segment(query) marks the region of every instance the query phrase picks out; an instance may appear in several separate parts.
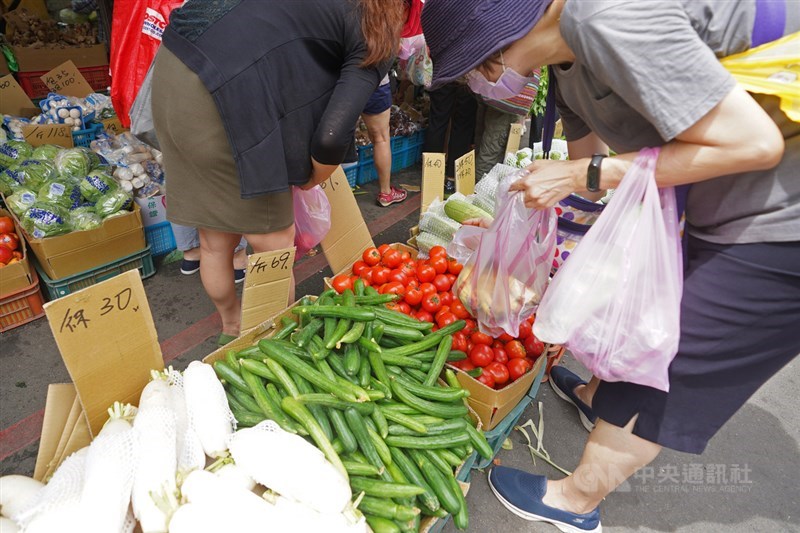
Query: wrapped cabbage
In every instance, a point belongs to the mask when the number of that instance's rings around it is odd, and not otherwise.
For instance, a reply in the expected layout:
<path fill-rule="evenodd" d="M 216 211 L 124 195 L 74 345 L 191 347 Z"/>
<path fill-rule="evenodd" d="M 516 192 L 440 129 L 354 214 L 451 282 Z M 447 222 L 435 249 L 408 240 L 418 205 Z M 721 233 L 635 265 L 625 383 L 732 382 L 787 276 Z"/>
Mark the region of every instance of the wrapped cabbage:
<path fill-rule="evenodd" d="M 0 172 L 0 193 L 6 196 L 10 195 L 15 190 L 21 186 L 16 170 L 16 165 L 5 169 Z"/>
<path fill-rule="evenodd" d="M 104 220 L 94 212 L 93 208 L 89 207 L 79 207 L 69 212 L 69 222 L 74 231 L 84 231 L 94 229 L 100 227 Z"/>
<path fill-rule="evenodd" d="M 119 185 L 111 176 L 100 170 L 93 170 L 83 177 L 80 183 L 80 189 L 82 194 L 85 199 L 91 202 L 97 202 L 102 196 L 119 189 Z"/>
<path fill-rule="evenodd" d="M 93 151 L 84 147 L 76 148 L 76 149 L 84 152 L 87 157 L 89 161 L 89 169 L 94 170 L 106 165 L 99 155 Z"/>
<path fill-rule="evenodd" d="M 36 202 L 37 198 L 36 194 L 29 189 L 20 186 L 16 191 L 5 199 L 7 207 L 15 214 L 20 217 Z"/>
<path fill-rule="evenodd" d="M 10 140 L 0 146 L 0 165 L 7 167 L 17 164 L 31 157 L 33 150 L 32 146 L 25 141 Z"/>
<path fill-rule="evenodd" d="M 41 186 L 47 182 L 55 180 L 58 176 L 55 166 L 52 162 L 43 160 L 27 159 L 19 164 L 16 169 L 20 184 L 33 190 L 38 190 Z"/>
<path fill-rule="evenodd" d="M 83 149 L 77 148 L 63 149 L 55 155 L 54 162 L 59 175 L 63 178 L 81 179 L 86 176 L 89 172 L 91 164 L 89 158 Z"/>
<path fill-rule="evenodd" d="M 82 194 L 79 186 L 73 182 L 63 181 L 53 181 L 43 184 L 39 190 L 38 197 L 39 200 L 56 204 L 65 209 L 72 209 L 81 205 L 82 201 Z"/>
<path fill-rule="evenodd" d="M 94 208 L 96 213 L 100 216 L 104 218 L 114 214 L 120 211 L 127 210 L 132 206 L 133 198 L 131 194 L 119 188 L 100 197 L 97 201 Z"/>
<path fill-rule="evenodd" d="M 63 150 L 64 148 L 60 146 L 50 144 L 46 144 L 35 148 L 32 153 L 31 158 L 34 159 L 52 161 L 54 160 L 59 151 Z"/>
<path fill-rule="evenodd" d="M 67 233 L 71 230 L 68 220 L 67 211 L 57 205 L 46 202 L 37 201 L 25 212 L 21 219 L 21 223 L 23 228 L 28 234 L 37 239 L 59 235 Z"/>

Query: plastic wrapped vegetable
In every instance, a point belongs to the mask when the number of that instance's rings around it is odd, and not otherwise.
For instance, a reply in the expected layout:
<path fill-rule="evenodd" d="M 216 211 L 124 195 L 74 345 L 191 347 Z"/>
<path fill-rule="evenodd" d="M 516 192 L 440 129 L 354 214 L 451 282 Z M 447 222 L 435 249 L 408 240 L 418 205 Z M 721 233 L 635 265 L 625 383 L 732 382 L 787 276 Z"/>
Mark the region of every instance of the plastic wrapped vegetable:
<path fill-rule="evenodd" d="M 22 226 L 28 234 L 37 239 L 59 235 L 67 233 L 71 230 L 68 220 L 67 211 L 61 207 L 52 203 L 37 201 L 26 211 L 21 219 Z"/>
<path fill-rule="evenodd" d="M 20 217 L 36 202 L 37 198 L 36 194 L 28 188 L 18 187 L 14 193 L 6 197 L 6 205 L 13 213 Z"/>
<path fill-rule="evenodd" d="M 89 161 L 89 169 L 94 170 L 104 166 L 104 162 L 98 154 L 87 148 L 82 147 L 75 149 L 82 151 L 87 157 Z"/>
<path fill-rule="evenodd" d="M 60 180 L 46 183 L 39 188 L 38 200 L 56 204 L 68 210 L 79 206 L 83 200 L 79 186 L 73 182 L 67 182 Z"/>
<path fill-rule="evenodd" d="M 103 196 L 118 189 L 119 185 L 111 176 L 100 170 L 94 170 L 84 175 L 80 182 L 80 189 L 82 194 L 85 199 L 92 202 L 97 202 Z M 108 214 L 115 212 L 116 211 L 109 211 Z"/>
<path fill-rule="evenodd" d="M 35 148 L 32 153 L 31 158 L 34 159 L 53 161 L 58 152 L 64 149 L 63 147 L 57 145 L 47 144 L 46 145 L 42 145 Z"/>
<path fill-rule="evenodd" d="M 6 196 L 10 195 L 15 190 L 21 186 L 16 170 L 16 165 L 0 171 L 0 193 Z"/>
<path fill-rule="evenodd" d="M 101 226 L 104 219 L 95 213 L 93 207 L 80 207 L 69 212 L 68 219 L 70 225 L 74 231 L 85 231 L 95 229 Z"/>
<path fill-rule="evenodd" d="M 28 159 L 18 164 L 15 170 L 17 179 L 22 186 L 33 190 L 37 190 L 45 183 L 56 179 L 58 175 L 53 163 L 48 161 L 32 159 Z"/>
<path fill-rule="evenodd" d="M 55 166 L 59 174 L 62 178 L 70 178 L 78 180 L 83 178 L 88 174 L 91 167 L 91 163 L 84 149 L 73 148 L 63 150 L 57 153 L 54 159 Z"/>
<path fill-rule="evenodd" d="M 120 211 L 126 210 L 130 208 L 133 202 L 133 198 L 131 194 L 121 189 L 117 188 L 101 196 L 97 201 L 94 207 L 96 213 L 103 218 L 114 214 Z"/>
<path fill-rule="evenodd" d="M 10 140 L 0 146 L 0 166 L 9 167 L 31 157 L 33 150 L 32 146 L 26 142 L 22 141 Z"/>

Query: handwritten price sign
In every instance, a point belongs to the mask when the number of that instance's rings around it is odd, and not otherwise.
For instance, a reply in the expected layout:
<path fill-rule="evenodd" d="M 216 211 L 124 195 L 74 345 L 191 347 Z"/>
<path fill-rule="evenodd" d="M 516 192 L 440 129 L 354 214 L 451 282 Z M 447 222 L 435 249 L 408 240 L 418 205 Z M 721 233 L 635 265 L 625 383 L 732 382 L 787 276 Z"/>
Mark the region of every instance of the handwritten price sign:
<path fill-rule="evenodd" d="M 107 133 L 111 133 L 117 135 L 128 130 L 122 125 L 118 117 L 112 117 L 114 118 L 104 119 L 101 121 L 103 125 L 104 129 Z"/>
<path fill-rule="evenodd" d="M 45 309 L 50 327 L 88 418 L 92 434 L 96 435 L 107 418 L 106 409 L 116 401 L 137 403 L 140 392 L 150 379 L 150 369 L 163 369 L 163 361 L 151 313 L 138 270 L 133 270 L 46 304 Z"/>
<path fill-rule="evenodd" d="M 0 78 L 0 112 L 16 116 L 31 116 L 39 111 L 19 85 L 12 75 L 9 74 Z"/>
<path fill-rule="evenodd" d="M 47 144 L 52 144 L 69 148 L 74 146 L 74 142 L 70 126 L 63 124 L 44 124 L 42 125 L 28 125 L 23 127 L 23 134 L 25 141 L 35 147 Z"/>
<path fill-rule="evenodd" d="M 272 317 L 287 306 L 292 282 L 292 271 L 295 255 L 295 247 L 286 249 L 250 255 L 248 259 L 248 265 L 242 298 L 242 322 L 241 331 L 246 331 L 258 325 Z"/>
<path fill-rule="evenodd" d="M 423 153 L 422 163 L 423 167 L 422 184 L 421 213 L 425 213 L 430 205 L 436 198 L 443 199 L 445 172 L 445 155 L 441 153 Z"/>
<path fill-rule="evenodd" d="M 67 61 L 42 76 L 41 79 L 51 91 L 68 96 L 83 98 L 92 93 L 93 91 L 90 85 L 79 71 L 72 61 Z"/>
<path fill-rule="evenodd" d="M 475 152 L 472 150 L 460 158 L 455 161 L 455 171 L 456 191 L 465 195 L 469 195 L 474 192 L 475 182 Z"/>

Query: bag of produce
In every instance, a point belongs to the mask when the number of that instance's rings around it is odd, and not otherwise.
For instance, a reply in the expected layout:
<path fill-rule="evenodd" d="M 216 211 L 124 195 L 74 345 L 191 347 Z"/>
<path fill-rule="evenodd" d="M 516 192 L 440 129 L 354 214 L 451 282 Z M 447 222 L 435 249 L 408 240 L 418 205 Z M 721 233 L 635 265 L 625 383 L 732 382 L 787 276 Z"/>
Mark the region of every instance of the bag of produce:
<path fill-rule="evenodd" d="M 82 195 L 79 186 L 75 183 L 63 180 L 58 180 L 45 183 L 40 188 L 38 194 L 38 200 L 53 203 L 65 209 L 72 209 L 80 206 L 82 199 Z"/>
<path fill-rule="evenodd" d="M 100 170 L 93 170 L 85 175 L 80 182 L 80 190 L 84 198 L 91 202 L 96 202 L 103 196 L 120 188 L 119 185 L 113 177 Z"/>
<path fill-rule="evenodd" d="M 36 191 L 45 183 L 57 179 L 58 175 L 55 166 L 52 162 L 44 160 L 28 159 L 18 164 L 16 169 L 21 185 Z"/>
<path fill-rule="evenodd" d="M 68 220 L 74 231 L 84 231 L 94 229 L 100 227 L 104 220 L 94 212 L 93 208 L 89 207 L 80 207 L 69 212 Z"/>
<path fill-rule="evenodd" d="M 605 381 L 624 381 L 669 391 L 668 368 L 678 349 L 683 273 L 676 201 L 673 188 L 658 189 L 654 177 L 659 150 L 647 148 L 641 151 L 605 209 L 555 276 L 539 308 L 533 328 L 537 337 L 545 342 L 564 344 L 577 359 L 596 376 Z"/>
<path fill-rule="evenodd" d="M 106 165 L 105 163 L 98 154 L 91 150 L 83 147 L 75 149 L 82 151 L 87 157 L 89 161 L 89 169 L 92 170 L 98 169 Z"/>
<path fill-rule="evenodd" d="M 9 167 L 31 157 L 33 150 L 32 146 L 25 141 L 10 140 L 0 146 L 0 166 Z"/>
<path fill-rule="evenodd" d="M 53 161 L 58 152 L 64 149 L 63 147 L 51 144 L 47 144 L 35 148 L 32 153 L 31 158 L 34 159 Z"/>
<path fill-rule="evenodd" d="M 6 197 L 5 201 L 8 208 L 15 214 L 20 217 L 36 202 L 37 198 L 35 193 L 29 189 L 22 187 L 18 187 L 14 193 Z"/>
<path fill-rule="evenodd" d="M 12 167 L 4 169 L 0 172 L 0 193 L 6 196 L 10 195 L 15 190 L 21 186 L 16 170 L 16 165 L 12 166 Z"/>
<path fill-rule="evenodd" d="M 296 230 L 295 243 L 297 256 L 301 257 L 321 242 L 330 229 L 331 223 L 330 217 L 331 209 L 328 199 L 321 187 L 317 186 L 305 191 L 297 187 L 293 187 L 293 205 Z"/>
<path fill-rule="evenodd" d="M 89 158 L 83 149 L 76 148 L 62 150 L 55 155 L 54 161 L 57 171 L 62 178 L 71 178 L 79 181 L 89 173 L 91 165 Z"/>
<path fill-rule="evenodd" d="M 94 208 L 95 212 L 100 216 L 104 218 L 121 211 L 127 210 L 132 206 L 133 198 L 131 194 L 121 189 L 117 188 L 101 196 L 97 201 Z"/>
<path fill-rule="evenodd" d="M 57 205 L 46 202 L 36 201 L 24 214 L 21 219 L 21 223 L 23 228 L 28 234 L 37 239 L 59 235 L 67 233 L 71 230 L 68 220 L 67 211 Z"/>

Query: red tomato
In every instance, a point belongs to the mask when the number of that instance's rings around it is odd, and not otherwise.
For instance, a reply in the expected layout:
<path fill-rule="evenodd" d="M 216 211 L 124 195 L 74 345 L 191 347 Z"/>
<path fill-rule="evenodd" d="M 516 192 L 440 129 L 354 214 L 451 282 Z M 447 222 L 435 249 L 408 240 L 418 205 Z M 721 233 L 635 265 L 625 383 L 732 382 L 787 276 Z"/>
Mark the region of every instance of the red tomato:
<path fill-rule="evenodd" d="M 505 345 L 505 349 L 510 359 L 521 358 L 525 358 L 526 354 L 525 348 L 519 340 L 512 340 Z"/>
<path fill-rule="evenodd" d="M 2 216 L 0 219 L 0 233 L 10 233 L 14 232 L 14 223 L 11 217 L 6 216 Z"/>
<path fill-rule="evenodd" d="M 466 349 L 464 351 L 468 354 L 471 352 L 474 346 L 474 344 L 470 341 L 468 337 L 465 336 L 467 339 Z"/>
<path fill-rule="evenodd" d="M 491 373 L 485 371 L 476 379 L 485 385 L 490 388 L 495 388 L 495 383 L 494 378 Z"/>
<path fill-rule="evenodd" d="M 410 261 L 405 261 L 401 264 L 399 268 L 410 278 L 416 277 L 416 265 L 414 261 L 408 260 Z"/>
<path fill-rule="evenodd" d="M 386 253 L 386 251 L 390 249 L 390 245 L 388 244 L 381 244 L 377 249 L 381 256 Z"/>
<path fill-rule="evenodd" d="M 339 274 L 333 278 L 331 283 L 333 288 L 340 294 L 347 289 L 352 289 L 352 281 L 351 277 L 345 274 Z"/>
<path fill-rule="evenodd" d="M 494 339 L 490 336 L 479 331 L 474 331 L 470 336 L 470 340 L 475 344 L 481 344 L 491 346 Z"/>
<path fill-rule="evenodd" d="M 455 314 L 457 318 L 462 319 L 466 319 L 470 317 L 469 313 L 466 309 L 461 301 L 457 298 L 453 298 L 453 301 L 450 306 L 451 307 L 451 311 Z"/>
<path fill-rule="evenodd" d="M 14 259 L 12 251 L 6 247 L 0 246 L 0 264 L 5 265 L 9 263 L 13 259 Z"/>
<path fill-rule="evenodd" d="M 423 263 L 419 263 L 417 267 L 416 272 L 417 277 L 420 282 L 425 283 L 433 281 L 436 275 L 436 270 L 429 264 Z"/>
<path fill-rule="evenodd" d="M 448 312 L 442 314 L 438 316 L 437 320 L 437 324 L 441 329 L 457 321 L 458 320 L 453 313 L 448 311 Z"/>
<path fill-rule="evenodd" d="M 429 312 L 423 309 L 419 309 L 414 315 L 414 317 L 423 322 L 428 322 L 433 323 L 434 319 L 433 315 Z"/>
<path fill-rule="evenodd" d="M 429 252 L 429 257 L 433 258 L 440 257 L 447 257 L 447 253 L 445 248 L 441 246 L 437 245 L 431 248 Z"/>
<path fill-rule="evenodd" d="M 439 295 L 442 305 L 447 305 L 448 307 L 452 304 L 455 299 L 451 292 L 447 291 L 445 292 L 440 292 Z"/>
<path fill-rule="evenodd" d="M 495 361 L 486 366 L 484 372 L 492 375 L 494 379 L 496 386 L 501 386 L 508 382 L 510 375 L 509 371 L 505 364 Z"/>
<path fill-rule="evenodd" d="M 381 292 L 384 294 L 394 294 L 398 295 L 402 300 L 405 295 L 405 287 L 402 283 L 396 282 L 389 282 L 383 287 Z"/>
<path fill-rule="evenodd" d="M 458 332 L 453 335 L 453 342 L 451 348 L 452 350 L 461 351 L 466 351 L 466 336 L 462 333 Z"/>
<path fill-rule="evenodd" d="M 361 276 L 364 271 L 370 268 L 363 260 L 358 260 L 353 264 L 352 271 L 355 274 Z"/>
<path fill-rule="evenodd" d="M 422 282 L 419 287 L 423 294 L 423 296 L 426 296 L 430 294 L 437 294 L 437 292 L 435 287 L 432 283 L 426 282 Z"/>
<path fill-rule="evenodd" d="M 516 358 L 508 361 L 507 366 L 509 374 L 510 379 L 514 381 L 529 371 L 532 367 L 531 363 L 526 359 L 522 359 Z"/>
<path fill-rule="evenodd" d="M 457 276 L 463 269 L 463 265 L 459 263 L 453 258 L 448 258 L 448 273 L 452 274 Z"/>
<path fill-rule="evenodd" d="M 409 304 L 404 301 L 400 301 L 402 302 L 398 302 L 398 310 L 399 310 L 405 314 L 410 314 L 411 310 L 411 308 Z"/>
<path fill-rule="evenodd" d="M 535 358 L 539 356 L 543 353 L 544 349 L 544 343 L 537 338 L 533 335 L 528 336 L 530 337 L 525 338 L 523 345 L 526 352 L 527 356 Z"/>
<path fill-rule="evenodd" d="M 413 288 L 419 288 L 420 284 L 416 278 L 415 277 L 411 277 L 407 283 L 406 282 L 406 286 L 408 289 Z"/>
<path fill-rule="evenodd" d="M 446 275 L 442 274 L 437 274 L 432 282 L 439 292 L 445 292 L 450 290 L 451 284 L 449 280 Z"/>
<path fill-rule="evenodd" d="M 434 316 L 437 322 L 438 322 L 439 316 L 442 314 L 449 312 L 449 307 L 443 304 L 442 305 L 437 312 L 435 312 Z"/>
<path fill-rule="evenodd" d="M 499 363 L 503 363 L 503 364 L 507 363 L 509 359 L 507 354 L 504 348 L 500 347 L 493 347 L 494 357 L 495 361 Z"/>
<path fill-rule="evenodd" d="M 522 322 L 519 328 L 519 332 L 517 338 L 523 340 L 531 336 L 532 332 L 532 324 L 526 320 Z"/>
<path fill-rule="evenodd" d="M 362 255 L 362 258 L 365 263 L 370 266 L 374 266 L 378 264 L 381 259 L 381 255 L 377 248 L 371 247 L 365 250 Z"/>
<path fill-rule="evenodd" d="M 434 269 L 436 274 L 443 274 L 447 272 L 448 264 L 446 257 L 442 256 L 435 257 L 431 256 L 430 264 Z"/>
<path fill-rule="evenodd" d="M 403 300 L 411 306 L 415 306 L 419 305 L 421 301 L 423 296 L 421 291 L 417 288 L 411 287 L 407 287 L 407 289 Z"/>
<path fill-rule="evenodd" d="M 396 250 L 390 249 L 383 254 L 382 263 L 386 266 L 393 269 L 399 266 L 402 262 L 401 253 Z"/>
<path fill-rule="evenodd" d="M 421 303 L 424 310 L 433 313 L 437 312 L 441 306 L 441 301 L 437 293 L 433 292 L 435 293 L 425 295 L 422 300 Z"/>
<path fill-rule="evenodd" d="M 502 342 L 505 343 L 510 341 L 514 339 L 512 336 L 504 332 L 497 338 Z"/>
<path fill-rule="evenodd" d="M 468 355 L 471 362 L 477 366 L 484 367 L 491 363 L 494 359 L 494 353 L 489 345 L 477 344 L 469 351 Z"/>
<path fill-rule="evenodd" d="M 404 262 L 411 260 L 411 254 L 407 251 L 402 251 L 401 254 L 401 261 Z"/>
<path fill-rule="evenodd" d="M 391 270 L 388 276 L 389 281 L 399 282 L 405 286 L 408 282 L 408 278 L 402 270 L 397 268 L 392 270 Z"/>
<path fill-rule="evenodd" d="M 373 271 L 371 267 L 369 267 L 363 271 L 360 276 L 365 282 L 365 284 L 367 284 L 371 286 L 373 282 Z"/>
<path fill-rule="evenodd" d="M 492 342 L 491 346 L 493 349 L 496 348 L 504 348 L 504 342 L 498 339 L 496 339 Z"/>
<path fill-rule="evenodd" d="M 450 363 L 454 366 L 464 371 L 468 371 L 473 370 L 476 368 L 468 358 L 463 360 L 457 361 Z"/>
<path fill-rule="evenodd" d="M 2 233 L 0 236 L 0 246 L 6 247 L 12 251 L 18 249 L 19 245 L 19 236 L 15 233 Z"/>
<path fill-rule="evenodd" d="M 475 331 L 477 327 L 477 325 L 474 319 L 470 318 L 467 318 L 469 319 L 466 319 L 466 324 L 464 330 L 461 330 L 467 335 L 471 335 L 471 333 Z"/>
<path fill-rule="evenodd" d="M 386 308 L 395 311 L 402 312 L 397 302 L 390 302 L 386 304 L 385 305 Z"/>
<path fill-rule="evenodd" d="M 450 282 L 451 286 L 454 284 L 458 277 L 458 276 L 449 273 L 444 275 L 448 276 L 447 277 L 449 282 Z"/>
<path fill-rule="evenodd" d="M 378 265 L 372 267 L 372 280 L 373 284 L 380 285 L 388 282 L 389 274 L 391 271 L 389 268 Z"/>

